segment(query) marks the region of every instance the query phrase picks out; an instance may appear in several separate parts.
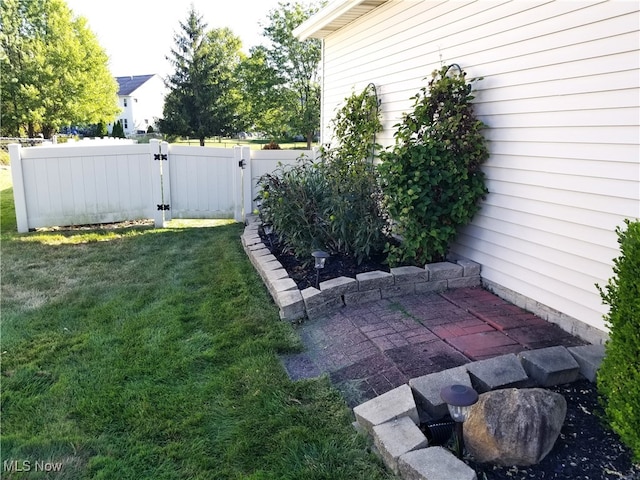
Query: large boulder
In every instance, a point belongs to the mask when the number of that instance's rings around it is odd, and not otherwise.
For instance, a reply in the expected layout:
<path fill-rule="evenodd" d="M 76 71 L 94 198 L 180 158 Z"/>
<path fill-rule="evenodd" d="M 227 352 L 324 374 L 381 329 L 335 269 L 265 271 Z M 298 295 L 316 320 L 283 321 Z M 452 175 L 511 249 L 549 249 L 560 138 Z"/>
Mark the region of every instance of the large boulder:
<path fill-rule="evenodd" d="M 464 424 L 464 439 L 467 450 L 479 462 L 510 466 L 514 465 L 521 466 L 533 465 L 541 461 L 551 450 L 559 434 L 566 415 L 566 401 L 562 395 L 541 388 L 521 389 L 513 388 L 488 392 L 480 395 L 478 402 L 472 407 Z"/>

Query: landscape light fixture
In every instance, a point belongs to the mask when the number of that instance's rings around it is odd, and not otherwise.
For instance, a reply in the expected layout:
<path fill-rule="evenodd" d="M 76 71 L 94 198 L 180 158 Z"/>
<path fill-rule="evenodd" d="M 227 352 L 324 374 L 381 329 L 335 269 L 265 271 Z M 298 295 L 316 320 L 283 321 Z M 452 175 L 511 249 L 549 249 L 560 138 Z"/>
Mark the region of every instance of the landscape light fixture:
<path fill-rule="evenodd" d="M 266 236 L 270 246 L 273 250 L 273 244 L 272 237 L 273 229 L 271 225 L 265 225 L 267 224 L 263 225 L 263 231 L 265 236 Z"/>
<path fill-rule="evenodd" d="M 319 280 L 320 270 L 325 267 L 326 260 L 330 255 L 326 252 L 320 250 L 312 252 L 314 260 L 314 267 L 316 270 L 316 288 L 319 289 Z"/>
<path fill-rule="evenodd" d="M 456 423 L 456 449 L 457 457 L 461 459 L 464 445 L 463 436 L 463 423 L 467 418 L 471 406 L 477 402 L 478 398 L 478 393 L 472 388 L 464 385 L 454 384 L 442 388 L 440 395 L 442 399 L 447 405 L 451 417 Z"/>

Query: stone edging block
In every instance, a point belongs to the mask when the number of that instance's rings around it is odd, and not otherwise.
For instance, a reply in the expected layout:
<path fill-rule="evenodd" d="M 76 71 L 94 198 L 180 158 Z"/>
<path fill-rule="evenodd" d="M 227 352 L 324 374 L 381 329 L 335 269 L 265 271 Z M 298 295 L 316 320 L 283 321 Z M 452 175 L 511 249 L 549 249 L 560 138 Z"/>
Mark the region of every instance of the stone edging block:
<path fill-rule="evenodd" d="M 570 383 L 578 379 L 580 371 L 580 366 L 565 346 L 554 346 L 536 350 L 519 352 L 518 356 L 521 361 L 523 366 L 529 377 L 533 379 L 540 387 L 547 387 L 566 383 Z"/>
<path fill-rule="evenodd" d="M 459 384 L 472 387 L 471 381 L 465 365 L 453 368 L 415 378 L 409 380 L 409 385 L 413 391 L 417 401 L 422 410 L 429 416 L 434 419 L 442 418 L 447 414 L 448 410 L 447 406 L 440 396 L 440 392 L 443 387 L 454 384 Z"/>
<path fill-rule="evenodd" d="M 373 434 L 373 427 L 403 417 L 409 417 L 416 426 L 419 422 L 418 412 L 411 388 L 405 384 L 357 406 L 353 410 L 355 416 L 357 421 L 369 434 Z"/>
<path fill-rule="evenodd" d="M 520 388 L 529 386 L 529 378 L 516 354 L 509 354 L 474 362 L 467 365 L 467 370 L 472 382 L 474 388 L 479 394 L 500 388 Z"/>
<path fill-rule="evenodd" d="M 479 286 L 481 281 L 479 264 L 465 259 L 457 259 L 453 262 L 442 262 L 429 264 L 422 268 L 413 266 L 393 267 L 390 272 L 376 271 L 357 274 L 355 279 L 347 277 L 341 277 L 321 282 L 318 289 L 308 288 L 301 291 L 302 303 L 294 302 L 295 306 L 285 302 L 286 307 L 282 307 L 282 302 L 278 297 L 282 292 L 297 289 L 293 280 L 289 278 L 282 265 L 264 244 L 258 233 L 260 222 L 256 216 L 248 216 L 246 226 L 241 238 L 242 245 L 251 262 L 255 267 L 280 310 L 280 318 L 292 321 L 299 321 L 305 317 L 318 318 L 332 313 L 345 305 L 361 304 L 393 297 L 444 291 L 451 288 Z"/>
<path fill-rule="evenodd" d="M 398 467 L 399 473 L 402 478 L 414 480 L 477 480 L 477 476 L 474 470 L 443 447 L 430 447 L 409 452 L 401 456 L 398 461 Z"/>
<path fill-rule="evenodd" d="M 374 444 L 378 450 L 384 462 L 395 474 L 399 474 L 397 462 L 400 456 L 417 449 L 428 447 L 428 441 L 426 437 L 416 424 L 408 417 L 402 417 L 373 427 L 373 432 Z"/>
<path fill-rule="evenodd" d="M 412 393 L 413 405 L 409 397 L 406 384 L 357 406 L 353 410 L 358 424 L 371 436 L 387 466 L 405 480 L 460 480 L 465 479 L 476 480 L 475 472 L 446 449 L 439 447 L 412 447 L 421 443 L 412 426 L 419 423 L 414 419 L 416 414 L 424 421 L 437 421 L 447 415 L 447 409 L 440 397 L 440 389 L 444 386 L 457 383 L 471 386 L 470 380 L 474 380 L 474 389 L 478 383 L 487 387 L 486 391 L 499 389 L 514 384 L 526 387 L 540 385 L 549 386 L 561 383 L 569 383 L 577 379 L 577 364 L 573 357 L 579 357 L 589 366 L 584 367 L 585 377 L 593 382 L 597 371 L 604 357 L 603 345 L 589 345 L 577 347 L 551 347 L 514 354 L 509 354 L 478 361 L 409 380 L 408 387 Z M 407 419 L 402 420 L 402 411 L 406 411 Z M 408 452 L 399 455 L 403 449 Z M 526 367 L 533 364 L 536 368 Z"/>
<path fill-rule="evenodd" d="M 356 279 L 358 282 L 358 289 L 361 291 L 365 291 L 391 287 L 395 284 L 394 276 L 390 273 L 377 270 L 375 271 L 360 273 L 356 275 Z"/>

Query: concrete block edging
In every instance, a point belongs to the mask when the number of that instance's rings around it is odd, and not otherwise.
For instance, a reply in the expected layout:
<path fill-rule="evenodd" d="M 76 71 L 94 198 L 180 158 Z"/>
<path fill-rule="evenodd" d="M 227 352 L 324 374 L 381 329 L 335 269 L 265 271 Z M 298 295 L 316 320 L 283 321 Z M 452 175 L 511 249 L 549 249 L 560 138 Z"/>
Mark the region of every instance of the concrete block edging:
<path fill-rule="evenodd" d="M 244 232 L 241 236 L 242 245 L 247 255 L 259 274 L 279 309 L 280 319 L 297 323 L 305 318 L 314 319 L 328 314 L 346 305 L 360 304 L 389 297 L 443 291 L 454 288 L 481 286 L 480 265 L 464 258 L 455 262 L 442 262 L 427 264 L 424 268 L 414 267 L 401 267 L 391 268 L 389 272 L 378 271 L 359 274 L 354 278 L 340 277 L 320 282 L 320 289 L 311 288 L 301 291 L 293 286 L 293 280 L 282 272 L 282 266 L 270 253 L 257 233 L 260 223 L 259 217 L 251 216 L 247 220 Z"/>
<path fill-rule="evenodd" d="M 469 363 L 461 366 L 412 379 L 406 384 L 354 407 L 355 425 L 358 431 L 369 436 L 385 464 L 399 477 L 405 479 L 431 480 L 433 478 L 478 480 L 475 472 L 464 462 L 442 447 L 430 445 L 425 437 L 411 429 L 411 425 L 418 424 L 415 419 L 416 415 L 422 420 L 425 414 L 430 421 L 438 421 L 444 415 L 441 410 L 434 414 L 434 407 L 442 408 L 441 399 L 435 399 L 435 390 L 439 390 L 440 384 L 449 383 L 471 384 L 474 377 L 481 380 L 482 385 L 489 386 L 485 391 L 514 387 L 514 369 L 517 381 L 525 388 L 536 387 L 544 388 L 577 380 L 578 376 L 571 359 L 579 361 L 579 376 L 592 382 L 604 356 L 604 349 L 600 344 L 576 347 L 550 347 L 534 350 L 517 355 L 510 354 Z M 524 366 L 534 361 L 538 368 L 526 372 Z"/>

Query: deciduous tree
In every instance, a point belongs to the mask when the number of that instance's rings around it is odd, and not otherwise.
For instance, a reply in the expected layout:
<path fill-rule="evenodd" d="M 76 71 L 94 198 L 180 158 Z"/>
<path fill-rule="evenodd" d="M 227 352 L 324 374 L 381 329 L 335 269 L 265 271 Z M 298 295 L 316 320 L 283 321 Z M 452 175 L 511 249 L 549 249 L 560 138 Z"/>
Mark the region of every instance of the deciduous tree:
<path fill-rule="evenodd" d="M 4 134 L 17 135 L 28 133 L 31 137 L 39 130 L 48 138 L 64 125 L 94 124 L 102 120 L 111 121 L 118 114 L 117 99 L 117 85 L 108 68 L 108 57 L 89 28 L 84 17 L 75 17 L 63 0 L 0 0 L 0 67 L 2 71 L 1 105 L 2 111 L 2 130 Z"/>
<path fill-rule="evenodd" d="M 250 55 L 241 62 L 237 72 L 245 102 L 246 116 L 251 127 L 259 131 L 264 132 L 272 139 L 280 138 L 288 129 L 289 118 L 287 114 L 286 103 L 283 99 L 285 87 L 282 85 L 282 81 L 276 69 L 269 65 L 268 52 L 264 46 L 257 46 L 250 49 Z"/>
<path fill-rule="evenodd" d="M 293 4 L 281 2 L 278 7 L 269 13 L 269 23 L 264 29 L 264 36 L 270 40 L 271 44 L 266 51 L 269 66 L 279 79 L 271 91 L 288 115 L 288 124 L 292 131 L 304 134 L 309 149 L 316 133 L 319 129 L 320 115 L 320 98 L 319 67 L 321 56 L 321 45 L 319 40 L 311 39 L 301 42 L 293 34 L 293 30 L 317 11 L 319 6 L 306 6 L 300 3 Z"/>

